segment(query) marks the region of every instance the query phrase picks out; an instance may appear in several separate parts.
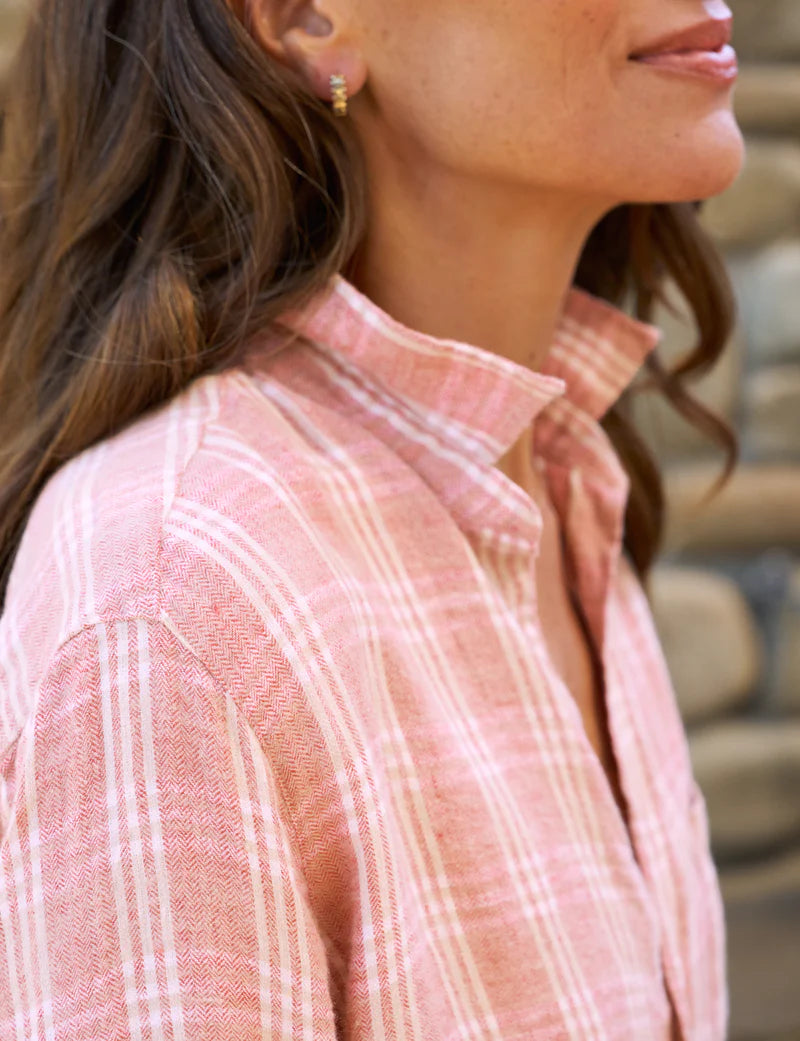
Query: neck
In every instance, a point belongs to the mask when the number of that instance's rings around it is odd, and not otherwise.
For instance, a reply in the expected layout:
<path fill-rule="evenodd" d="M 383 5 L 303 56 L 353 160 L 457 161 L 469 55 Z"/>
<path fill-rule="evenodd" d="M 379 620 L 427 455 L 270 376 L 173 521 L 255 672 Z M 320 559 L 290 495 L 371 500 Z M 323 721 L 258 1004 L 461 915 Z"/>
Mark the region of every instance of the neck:
<path fill-rule="evenodd" d="M 353 284 L 396 320 L 426 334 L 473 344 L 538 371 L 546 356 L 586 238 L 603 212 L 597 200 L 578 200 L 543 192 L 535 194 L 507 185 L 479 188 L 446 176 L 418 181 L 412 177 L 380 177 L 381 190 L 372 202 L 368 233 L 348 275 Z"/>

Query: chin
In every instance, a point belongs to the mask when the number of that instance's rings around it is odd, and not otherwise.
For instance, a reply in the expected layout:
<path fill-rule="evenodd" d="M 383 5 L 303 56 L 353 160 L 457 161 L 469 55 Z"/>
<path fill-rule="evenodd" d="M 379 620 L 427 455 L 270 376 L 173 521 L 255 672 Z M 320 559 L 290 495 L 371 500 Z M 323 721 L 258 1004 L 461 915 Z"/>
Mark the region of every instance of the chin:
<path fill-rule="evenodd" d="M 687 140 L 683 147 L 673 148 L 671 153 L 665 149 L 661 154 L 669 157 L 668 169 L 663 165 L 657 170 L 650 170 L 651 177 L 647 178 L 640 174 L 639 194 L 647 196 L 636 200 L 642 202 L 685 202 L 707 199 L 723 193 L 734 183 L 742 169 L 745 157 L 745 143 L 737 125 L 732 122 L 730 130 L 726 133 L 717 128 L 715 132 L 708 131 L 703 139 L 691 143 Z"/>

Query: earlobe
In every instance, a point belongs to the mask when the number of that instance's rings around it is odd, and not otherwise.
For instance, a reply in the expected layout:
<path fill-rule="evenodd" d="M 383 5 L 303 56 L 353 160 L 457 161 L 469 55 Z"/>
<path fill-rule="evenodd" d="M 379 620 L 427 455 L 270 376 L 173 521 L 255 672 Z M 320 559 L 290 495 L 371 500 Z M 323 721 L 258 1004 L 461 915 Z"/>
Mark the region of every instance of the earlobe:
<path fill-rule="evenodd" d="M 363 86 L 367 78 L 366 67 L 362 56 L 358 50 L 338 37 L 314 37 L 300 29 L 295 28 L 287 32 L 284 37 L 285 50 L 294 57 L 293 64 L 301 71 L 317 96 L 328 102 L 334 101 L 334 92 L 331 80 L 331 75 L 343 78 L 348 96 L 352 98 Z"/>

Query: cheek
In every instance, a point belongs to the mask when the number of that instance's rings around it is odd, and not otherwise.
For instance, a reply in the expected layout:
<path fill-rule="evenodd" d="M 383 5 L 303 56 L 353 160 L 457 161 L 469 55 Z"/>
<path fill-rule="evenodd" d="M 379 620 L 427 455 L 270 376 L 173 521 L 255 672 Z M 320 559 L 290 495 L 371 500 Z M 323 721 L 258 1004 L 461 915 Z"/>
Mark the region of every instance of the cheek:
<path fill-rule="evenodd" d="M 429 127 L 439 147 L 444 133 L 462 159 L 476 165 L 482 158 L 491 167 L 518 168 L 521 174 L 542 169 L 542 160 L 581 163 L 586 155 L 594 153 L 619 120 L 618 100 L 610 77 L 601 64 L 572 63 L 572 57 L 552 51 L 539 57 L 525 53 L 509 54 L 470 69 L 443 67 L 419 95 L 418 126 Z"/>
<path fill-rule="evenodd" d="M 394 0 L 382 7 L 367 36 L 375 56 L 370 61 L 373 86 L 390 123 L 426 153 L 442 161 L 471 165 L 483 160 L 494 165 L 504 152 L 507 161 L 530 161 L 530 156 L 565 148 L 568 140 L 592 135 L 592 125 L 610 104 L 609 44 L 618 28 L 618 0 L 427 0 L 407 0 L 401 5 Z"/>

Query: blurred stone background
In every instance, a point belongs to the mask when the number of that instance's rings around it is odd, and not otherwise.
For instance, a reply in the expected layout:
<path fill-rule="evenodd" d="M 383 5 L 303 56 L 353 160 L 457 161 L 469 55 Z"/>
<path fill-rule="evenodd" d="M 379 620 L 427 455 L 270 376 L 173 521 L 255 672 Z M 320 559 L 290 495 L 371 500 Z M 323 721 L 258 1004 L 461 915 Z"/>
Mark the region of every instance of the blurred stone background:
<path fill-rule="evenodd" d="M 696 774 L 708 802 L 713 846 L 726 901 L 732 1041 L 800 1041 L 800 0 L 728 0 L 735 14 L 734 44 L 740 57 L 741 76 L 733 92 L 737 116 L 749 143 L 743 172 L 727 192 L 707 202 L 702 219 L 724 252 L 736 289 L 740 321 L 725 356 L 694 388 L 697 395 L 730 421 L 741 437 L 742 459 L 731 484 L 700 513 L 693 508 L 720 472 L 724 456 L 651 394 L 637 399 L 637 421 L 665 468 L 669 507 L 666 545 L 653 579 L 653 604 L 657 623 L 687 726 Z M 676 359 L 693 345 L 693 329 L 688 321 L 661 309 L 653 318 L 667 332 L 662 351 Z M 0 0 L 0 73 L 13 50 L 26 0 Z"/>
<path fill-rule="evenodd" d="M 800 1041 L 800 0 L 727 0 L 734 13 L 734 40 L 742 71 L 734 89 L 734 108 L 747 140 L 746 165 L 733 187 L 705 204 L 702 221 L 723 250 L 736 292 L 740 320 L 726 354 L 709 374 L 694 384 L 694 392 L 735 427 L 741 442 L 741 462 L 726 489 L 700 511 L 695 504 L 711 488 L 723 465 L 724 455 L 652 394 L 637 399 L 636 420 L 666 469 L 668 516 L 666 545 L 653 579 L 653 603 L 656 620 L 689 735 L 695 771 L 708 803 L 713 848 L 726 903 L 732 1041 Z M 665 330 L 664 353 L 674 361 L 694 344 L 694 326 L 663 308 L 652 319 Z M 670 296 L 680 313 L 679 297 Z"/>

